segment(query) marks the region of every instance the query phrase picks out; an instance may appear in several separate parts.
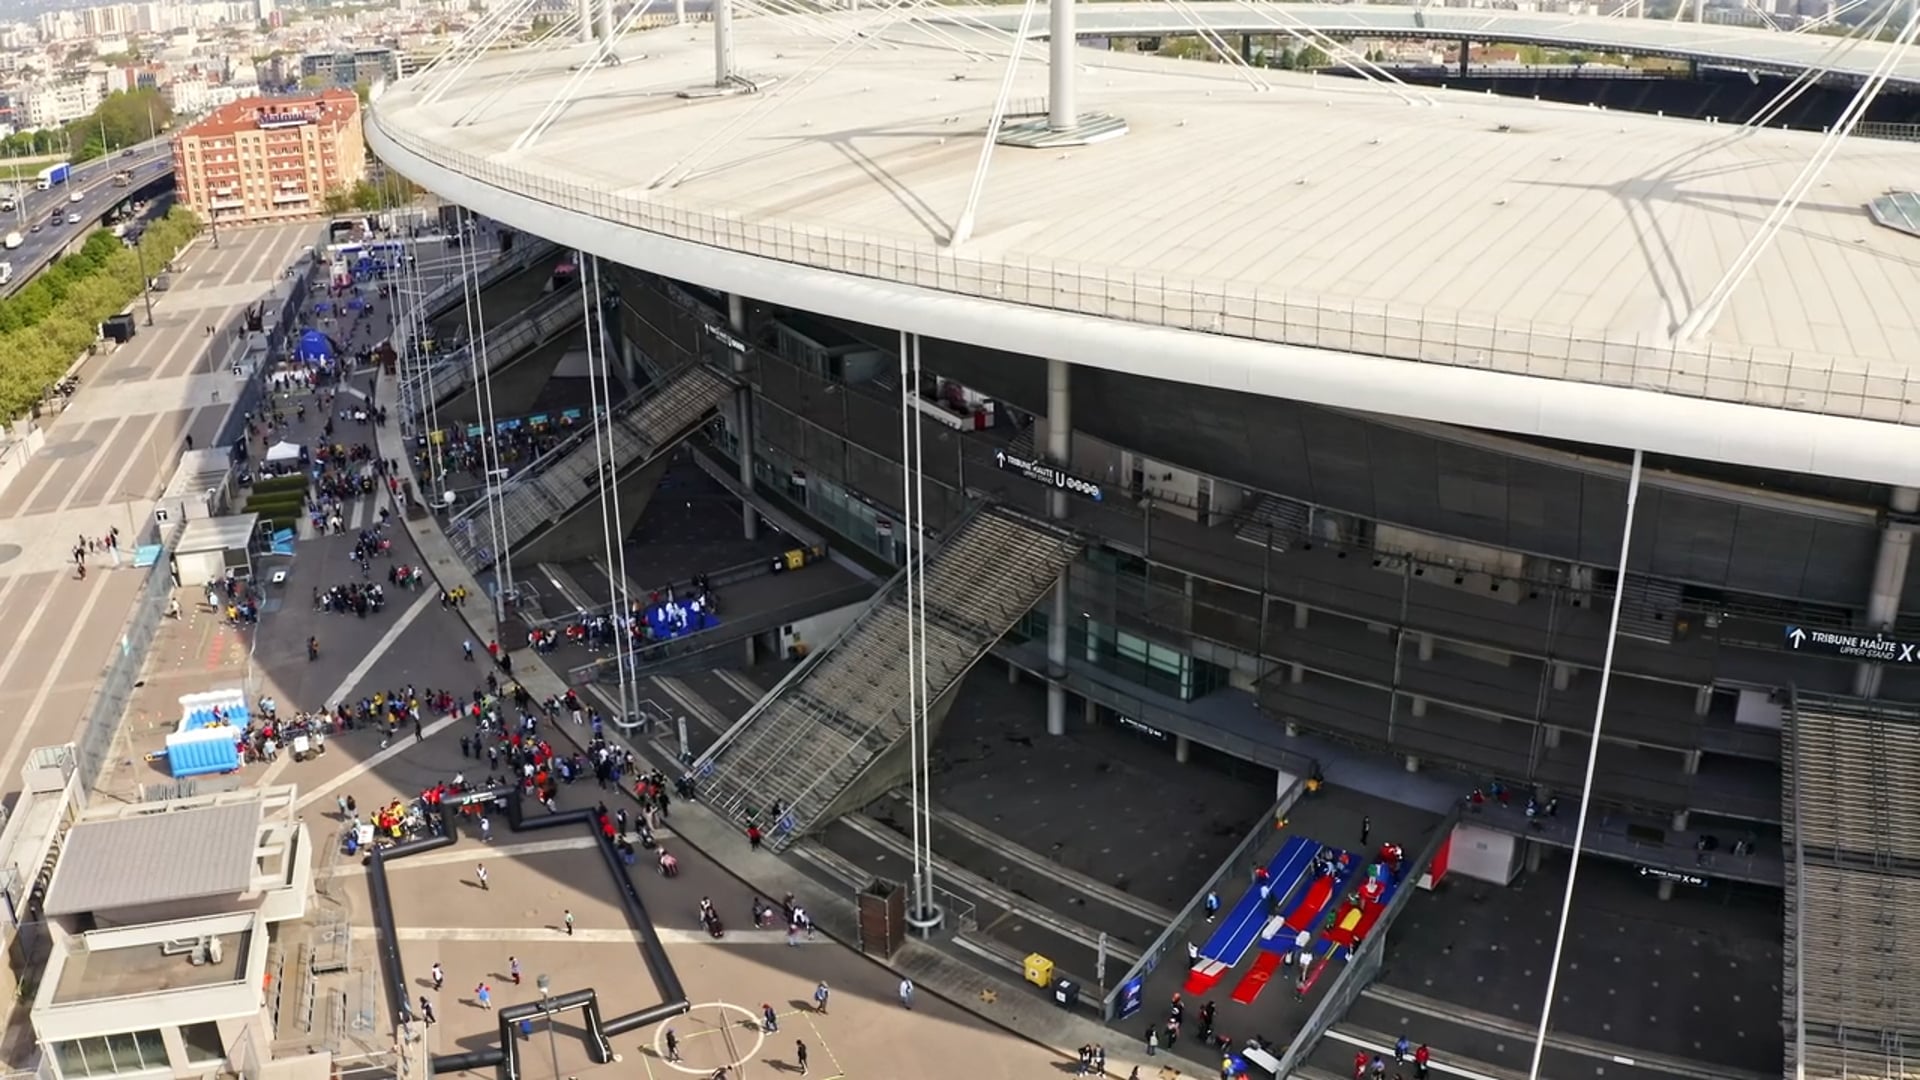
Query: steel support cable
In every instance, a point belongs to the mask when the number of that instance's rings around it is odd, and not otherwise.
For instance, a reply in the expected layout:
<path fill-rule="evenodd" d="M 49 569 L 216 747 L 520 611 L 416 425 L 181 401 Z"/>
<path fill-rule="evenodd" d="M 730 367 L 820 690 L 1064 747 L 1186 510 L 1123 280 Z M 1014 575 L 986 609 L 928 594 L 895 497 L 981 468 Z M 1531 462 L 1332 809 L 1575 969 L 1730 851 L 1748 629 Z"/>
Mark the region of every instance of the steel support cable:
<path fill-rule="evenodd" d="M 1263 92 L 1271 90 L 1271 86 L 1257 74 L 1249 63 L 1230 47 L 1223 37 L 1194 12 L 1186 0 L 1165 0 L 1195 32 L 1195 33 L 1228 68 L 1233 70 L 1256 91 Z"/>
<path fill-rule="evenodd" d="M 1683 344 L 1711 328 L 1730 298 L 1817 181 L 1865 111 L 1883 87 L 1920 29 L 1920 3 L 1914 6 L 1900 34 L 1860 88 L 1798 176 L 1715 287 L 1678 328 L 1674 339 Z"/>
<path fill-rule="evenodd" d="M 493 567 L 496 587 L 500 592 L 500 610 L 504 619 L 507 602 L 516 595 L 511 560 L 514 543 L 507 511 L 506 469 L 501 457 L 498 416 L 492 394 L 492 359 L 488 346 L 484 302 L 476 271 L 475 282 L 476 320 L 479 327 L 480 382 L 476 388 L 484 405 L 485 424 L 488 430 L 486 444 L 492 447 L 492 467 L 488 474 L 499 524 L 500 543 Z M 470 241 L 463 244 L 463 248 L 472 245 Z M 469 230 L 470 236 L 478 230 Z"/>
<path fill-rule="evenodd" d="M 931 689 L 928 678 L 928 659 L 926 562 L 927 534 L 925 511 L 924 424 L 915 405 L 922 379 L 921 338 L 916 333 L 912 338 L 912 379 L 907 385 L 907 411 L 913 434 L 914 528 L 908 532 L 912 542 L 911 556 L 917 562 L 918 612 L 912 624 L 919 634 L 918 665 L 912 676 L 919 685 L 920 752 L 912 764 L 919 772 L 920 803 L 917 809 L 923 822 L 918 830 L 923 848 L 922 900 L 919 915 L 930 920 L 936 913 L 931 822 Z"/>
<path fill-rule="evenodd" d="M 569 14 L 566 18 L 553 23 L 548 30 L 529 44 L 519 65 L 504 77 L 491 82 L 490 89 L 473 105 L 452 123 L 452 127 L 461 127 L 487 115 L 494 105 L 511 93 L 541 66 L 546 54 L 555 50 L 554 39 L 561 37 L 565 46 L 574 45 L 571 36 L 577 21 L 577 14 Z"/>
<path fill-rule="evenodd" d="M 596 488 L 601 515 L 603 548 L 608 578 L 608 604 L 613 615 L 619 693 L 618 713 L 623 718 L 627 710 L 626 673 L 623 640 L 632 632 L 626 621 L 629 614 L 619 602 L 614 553 L 619 518 L 613 515 L 609 473 L 615 451 L 612 438 L 610 389 L 596 375 L 594 337 L 592 330 L 593 303 L 586 267 L 589 256 L 583 251 L 576 251 L 581 277 L 580 284 L 584 326 L 586 330 L 587 381 L 589 385 L 593 430 L 592 435 L 596 465 Z M 605 348 L 597 350 L 604 370 Z"/>
<path fill-rule="evenodd" d="M 923 751 L 918 720 L 918 707 L 921 685 L 916 662 L 922 641 L 915 628 L 915 593 L 925 585 L 918 577 L 913 554 L 919 545 L 914 504 L 912 444 L 910 428 L 915 412 L 912 400 L 914 388 L 910 363 L 913 335 L 901 330 L 899 337 L 901 397 L 900 441 L 902 470 L 903 534 L 907 546 L 903 575 L 905 592 L 906 634 L 907 706 L 910 777 L 911 901 L 913 909 L 908 918 L 917 918 L 922 914 L 923 884 L 921 817 L 917 809 L 923 796 L 918 762 Z"/>
<path fill-rule="evenodd" d="M 560 90 L 547 104 L 533 122 L 513 142 L 510 149 L 516 151 L 524 149 L 536 142 L 559 118 L 573 101 L 587 78 L 611 56 L 616 45 L 629 31 L 633 25 L 651 9 L 656 0 L 644 0 L 629 11 L 609 36 L 596 40 L 588 57 L 580 62 Z"/>
<path fill-rule="evenodd" d="M 539 0 L 512 0 L 512 2 L 495 9 L 483 18 L 483 24 L 497 14 L 501 16 L 484 34 L 479 45 L 442 75 L 434 86 L 428 88 L 420 97 L 422 104 L 434 104 L 441 100 L 457 81 L 488 53 L 499 40 L 518 20 L 521 15 L 532 9 Z"/>
<path fill-rule="evenodd" d="M 1415 89 L 1384 68 L 1316 29 L 1287 14 L 1284 22 L 1269 9 L 1279 10 L 1268 0 L 1235 0 L 1239 5 L 1256 14 L 1270 24 L 1282 30 L 1298 42 L 1324 51 L 1332 58 L 1341 58 L 1364 79 L 1377 85 L 1384 85 L 1408 104 L 1435 105 L 1435 100 L 1431 96 Z"/>
<path fill-rule="evenodd" d="M 1625 517 L 1616 574 L 1616 581 L 1579 806 L 1579 813 L 1538 1027 L 1532 1050 L 1527 1080 L 1538 1080 L 1554 1004 L 1588 822 L 1593 815 L 1592 800 L 1602 731 L 1618 642 L 1623 600 L 1627 588 L 1629 559 L 1643 464 L 1643 451 L 1634 450 L 1626 501 Z"/>
<path fill-rule="evenodd" d="M 1864 40 L 1878 38 L 1893 12 L 1893 0 L 1884 0 L 1878 20 L 1851 28 L 1849 33 L 1836 39 L 1812 66 L 1803 70 L 1744 123 L 1743 128 L 1756 129 L 1769 124 L 1830 72 L 1833 66 L 1850 53 Z"/>
<path fill-rule="evenodd" d="M 948 247 L 957 247 L 969 241 L 977 216 L 978 205 L 983 196 L 991 165 L 992 155 L 1003 126 L 1008 103 L 1025 52 L 1017 45 L 1009 54 L 970 185 L 967 199 L 948 239 Z M 1024 42 L 1028 37 L 1038 0 L 1025 0 L 1016 36 L 1016 42 Z"/>
<path fill-rule="evenodd" d="M 469 331 L 468 350 L 469 365 L 474 371 L 474 386 L 478 389 L 478 368 L 486 363 L 484 335 L 484 313 L 480 309 L 480 288 L 475 258 L 472 253 L 467 224 L 471 219 L 468 211 L 459 207 L 455 217 L 455 226 L 458 233 L 463 275 L 464 316 Z M 503 559 L 501 508 L 493 482 L 493 462 L 497 460 L 496 433 L 482 414 L 479 452 L 482 475 L 485 512 L 492 541 L 492 564 L 495 568 L 495 611 L 497 621 L 504 621 L 506 600 L 498 569 Z M 437 400 L 438 394 L 430 384 L 428 393 Z"/>

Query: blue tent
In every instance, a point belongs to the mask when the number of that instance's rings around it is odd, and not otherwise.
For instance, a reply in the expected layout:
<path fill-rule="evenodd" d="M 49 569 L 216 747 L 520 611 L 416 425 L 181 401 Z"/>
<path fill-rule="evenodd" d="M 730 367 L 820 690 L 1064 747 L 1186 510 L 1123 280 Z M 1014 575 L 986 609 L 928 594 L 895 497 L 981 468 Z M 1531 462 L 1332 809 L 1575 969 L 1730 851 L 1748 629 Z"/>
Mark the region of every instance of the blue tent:
<path fill-rule="evenodd" d="M 333 344 L 325 334 L 318 330 L 307 330 L 302 334 L 297 347 L 297 353 L 300 359 L 307 361 L 325 360 L 334 358 L 336 351 Z"/>

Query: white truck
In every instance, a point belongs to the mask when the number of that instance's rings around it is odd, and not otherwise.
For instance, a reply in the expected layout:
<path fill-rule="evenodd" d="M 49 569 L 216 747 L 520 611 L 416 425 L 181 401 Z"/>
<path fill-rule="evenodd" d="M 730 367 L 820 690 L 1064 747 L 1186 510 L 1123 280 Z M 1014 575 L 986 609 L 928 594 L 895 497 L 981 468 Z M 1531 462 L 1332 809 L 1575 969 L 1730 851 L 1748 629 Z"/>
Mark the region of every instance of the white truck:
<path fill-rule="evenodd" d="M 13 264 L 9 261 L 0 261 L 0 288 L 10 284 L 13 277 Z"/>
<path fill-rule="evenodd" d="M 4 240 L 4 245 L 7 250 L 17 249 L 23 244 L 24 240 L 21 233 L 17 231 L 11 231 L 6 234 Z"/>

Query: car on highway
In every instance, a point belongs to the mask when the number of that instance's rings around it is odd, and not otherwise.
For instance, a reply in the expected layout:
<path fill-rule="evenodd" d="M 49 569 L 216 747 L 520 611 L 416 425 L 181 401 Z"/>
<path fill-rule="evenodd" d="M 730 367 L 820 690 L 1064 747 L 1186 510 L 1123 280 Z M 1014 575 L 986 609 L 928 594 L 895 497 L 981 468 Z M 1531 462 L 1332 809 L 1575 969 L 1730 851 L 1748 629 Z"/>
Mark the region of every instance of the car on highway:
<path fill-rule="evenodd" d="M 83 201 L 85 197 L 83 192 L 76 190 L 69 193 L 68 200 L 71 203 L 78 203 Z"/>
<path fill-rule="evenodd" d="M 15 249 L 21 246 L 24 241 L 20 233 L 16 231 L 7 233 L 4 239 L 4 245 L 7 250 Z"/>
<path fill-rule="evenodd" d="M 66 224 L 71 225 L 78 225 L 81 221 L 81 216 L 77 213 L 69 213 L 66 217 Z"/>
<path fill-rule="evenodd" d="M 30 228 L 30 232 L 35 233 L 39 233 L 43 227 L 40 222 L 34 222 Z"/>

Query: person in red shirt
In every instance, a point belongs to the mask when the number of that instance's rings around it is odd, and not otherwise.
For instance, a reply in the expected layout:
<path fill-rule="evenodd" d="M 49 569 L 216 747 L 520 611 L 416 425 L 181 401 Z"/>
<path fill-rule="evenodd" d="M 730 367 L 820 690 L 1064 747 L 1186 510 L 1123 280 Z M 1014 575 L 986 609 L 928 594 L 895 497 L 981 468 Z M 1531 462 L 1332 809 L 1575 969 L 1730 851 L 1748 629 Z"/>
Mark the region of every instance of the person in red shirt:
<path fill-rule="evenodd" d="M 1430 1052 L 1429 1047 L 1423 1042 L 1415 1051 L 1413 1056 L 1414 1060 L 1417 1080 L 1426 1080 L 1429 1072 Z"/>
<path fill-rule="evenodd" d="M 1353 1067 L 1353 1074 L 1354 1080 L 1365 1080 L 1369 1060 L 1366 1052 L 1356 1052 Z"/>

